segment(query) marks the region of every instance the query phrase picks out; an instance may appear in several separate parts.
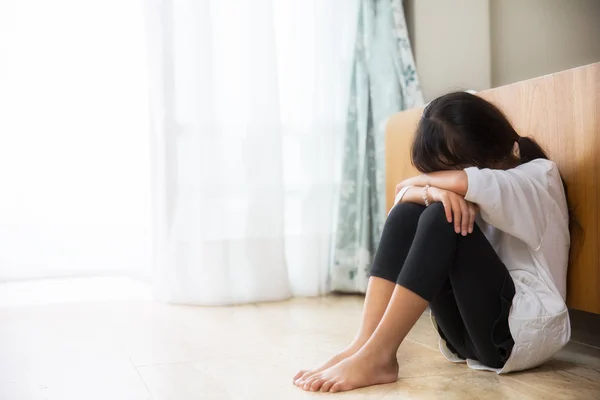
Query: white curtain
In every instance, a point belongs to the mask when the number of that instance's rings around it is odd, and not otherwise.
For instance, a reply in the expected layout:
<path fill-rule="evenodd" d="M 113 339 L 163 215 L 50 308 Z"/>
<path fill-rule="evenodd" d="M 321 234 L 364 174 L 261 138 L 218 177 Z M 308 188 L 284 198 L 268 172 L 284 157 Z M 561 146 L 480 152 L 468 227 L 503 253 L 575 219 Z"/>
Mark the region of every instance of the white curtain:
<path fill-rule="evenodd" d="M 281 299 L 294 295 L 319 295 L 327 290 L 334 222 L 334 213 L 339 183 L 341 149 L 345 125 L 356 20 L 356 1 L 340 0 L 156 0 L 150 4 L 148 19 L 151 78 L 155 235 L 155 288 L 159 298 L 171 302 L 201 304 L 227 304 Z"/>
<path fill-rule="evenodd" d="M 53 277 L 92 275 L 125 275 L 148 278 L 151 272 L 151 196 L 149 123 L 144 9 L 140 0 L 0 0 L 0 281 Z"/>
<path fill-rule="evenodd" d="M 0 281 L 69 276 L 122 275 L 153 279 L 159 298 L 179 303 L 222 304 L 279 299 L 294 295 L 317 295 L 327 291 L 347 106 L 357 12 L 357 0 L 0 0 L 0 273 Z"/>

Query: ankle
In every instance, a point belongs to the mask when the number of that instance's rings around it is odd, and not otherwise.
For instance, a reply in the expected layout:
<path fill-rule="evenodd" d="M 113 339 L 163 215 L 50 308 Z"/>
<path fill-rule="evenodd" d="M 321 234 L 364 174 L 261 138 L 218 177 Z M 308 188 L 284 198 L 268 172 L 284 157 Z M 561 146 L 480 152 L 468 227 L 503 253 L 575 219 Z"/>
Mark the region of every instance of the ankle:
<path fill-rule="evenodd" d="M 357 353 L 362 347 L 363 346 L 359 343 L 354 341 L 348 345 L 341 353 L 347 356 L 351 356 Z"/>
<path fill-rule="evenodd" d="M 359 335 L 352 341 L 348 347 L 348 349 L 353 349 L 357 351 L 363 347 L 367 342 L 369 340 L 370 336 L 364 335 Z"/>
<path fill-rule="evenodd" d="M 373 365 L 388 366 L 393 364 L 397 364 L 397 349 L 395 350 L 388 348 L 376 348 L 373 346 L 364 346 L 358 353 L 363 357 L 373 363 Z"/>

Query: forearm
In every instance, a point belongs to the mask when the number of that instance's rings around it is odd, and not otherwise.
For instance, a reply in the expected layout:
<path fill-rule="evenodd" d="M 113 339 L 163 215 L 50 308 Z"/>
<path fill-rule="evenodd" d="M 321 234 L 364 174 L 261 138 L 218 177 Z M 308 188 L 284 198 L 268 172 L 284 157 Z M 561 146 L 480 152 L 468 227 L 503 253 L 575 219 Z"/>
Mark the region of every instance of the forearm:
<path fill-rule="evenodd" d="M 416 186 L 411 186 L 404 194 L 404 195 L 400 201 L 400 203 L 413 203 L 418 204 L 425 205 L 423 197 L 424 191 L 424 187 Z M 428 199 L 430 203 L 433 202 L 431 198 L 428 193 Z"/>
<path fill-rule="evenodd" d="M 425 174 L 406 180 L 401 185 L 405 187 L 409 186 L 422 187 L 427 185 L 441 189 L 451 191 L 462 196 L 466 195 L 468 188 L 468 178 L 466 172 L 462 170 L 457 170 L 455 171 L 443 171 Z"/>
<path fill-rule="evenodd" d="M 460 195 L 465 196 L 468 190 L 468 178 L 466 172 L 463 170 L 459 170 L 455 171 L 442 171 L 426 175 L 429 177 L 428 185 L 442 189 L 451 191 Z"/>

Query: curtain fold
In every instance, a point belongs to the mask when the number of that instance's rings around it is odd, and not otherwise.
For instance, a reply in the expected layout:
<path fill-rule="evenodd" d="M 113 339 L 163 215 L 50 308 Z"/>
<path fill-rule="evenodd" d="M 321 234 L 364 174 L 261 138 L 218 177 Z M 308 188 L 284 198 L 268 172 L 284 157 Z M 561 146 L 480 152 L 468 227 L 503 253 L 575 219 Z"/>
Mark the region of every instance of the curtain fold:
<path fill-rule="evenodd" d="M 154 0 L 148 11 L 152 96 L 154 195 L 155 288 L 158 298 L 169 302 L 195 304 L 230 304 L 284 299 L 292 295 L 319 295 L 327 291 L 334 223 L 334 207 L 339 187 L 339 149 L 344 134 L 356 16 L 356 3 L 343 0 L 294 2 L 270 0 L 163 0 Z"/>
<path fill-rule="evenodd" d="M 385 219 L 385 163 L 384 132 L 386 119 L 394 113 L 424 104 L 423 96 L 420 88 L 410 44 L 401 0 L 360 0 L 346 132 L 344 147 L 342 178 L 338 211 L 333 264 L 331 273 L 333 290 L 347 292 L 365 292 L 369 270 Z"/>

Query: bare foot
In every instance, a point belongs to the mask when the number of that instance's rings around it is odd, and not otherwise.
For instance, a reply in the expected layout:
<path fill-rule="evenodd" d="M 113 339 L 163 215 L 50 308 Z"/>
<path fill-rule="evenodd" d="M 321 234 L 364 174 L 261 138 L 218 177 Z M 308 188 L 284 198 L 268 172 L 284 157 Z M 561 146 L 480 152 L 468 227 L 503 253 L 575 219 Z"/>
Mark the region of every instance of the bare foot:
<path fill-rule="evenodd" d="M 337 364 L 347 358 L 355 354 L 362 347 L 362 343 L 360 344 L 352 344 L 346 349 L 335 355 L 314 370 L 302 370 L 297 373 L 293 380 L 295 385 L 301 387 L 314 375 L 319 373 Z"/>
<path fill-rule="evenodd" d="M 399 366 L 395 357 L 388 359 L 374 356 L 363 351 L 359 351 L 354 355 L 323 371 L 312 375 L 301 387 L 305 390 L 310 391 L 335 392 L 346 391 L 368 386 L 397 382 Z"/>

